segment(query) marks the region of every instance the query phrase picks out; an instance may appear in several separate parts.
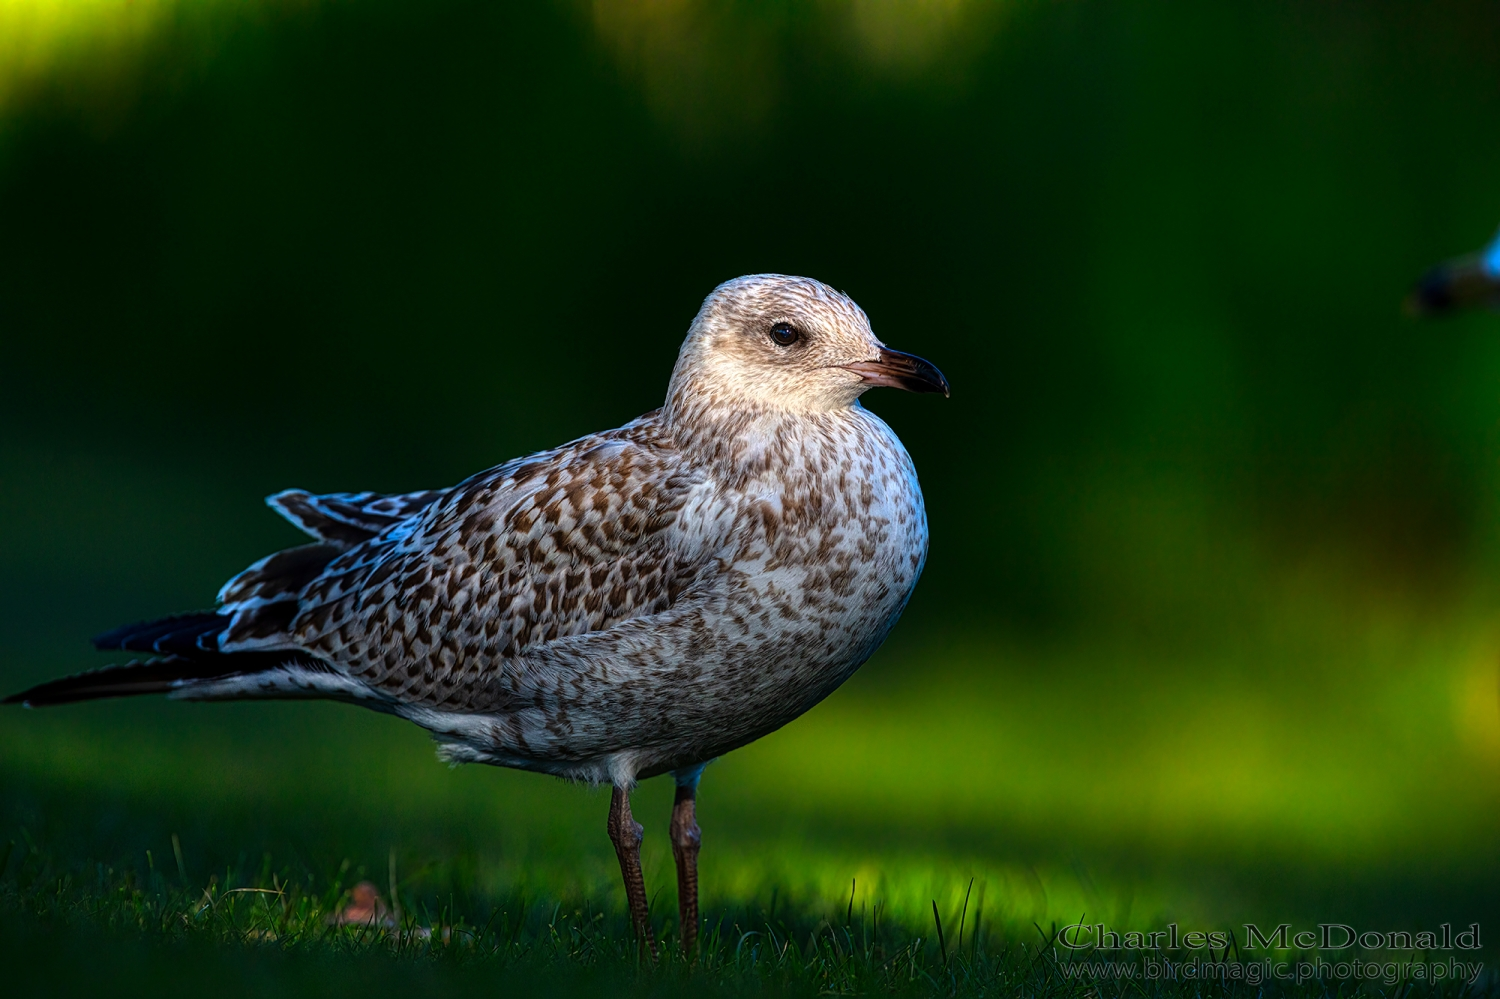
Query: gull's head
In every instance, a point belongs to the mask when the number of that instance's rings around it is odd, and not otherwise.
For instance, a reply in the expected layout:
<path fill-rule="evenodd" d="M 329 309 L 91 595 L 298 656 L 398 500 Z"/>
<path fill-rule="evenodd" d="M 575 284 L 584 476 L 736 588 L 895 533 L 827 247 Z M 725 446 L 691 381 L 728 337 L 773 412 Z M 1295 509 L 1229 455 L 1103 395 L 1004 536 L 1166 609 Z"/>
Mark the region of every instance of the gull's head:
<path fill-rule="evenodd" d="M 879 384 L 912 391 L 949 393 L 948 384 L 937 368 L 920 358 L 886 348 L 872 333 L 867 315 L 851 298 L 821 282 L 802 277 L 765 274 L 741 277 L 721 284 L 707 297 L 688 332 L 672 376 L 668 405 L 699 404 L 736 409 L 798 413 L 828 411 L 852 406 L 864 391 Z"/>

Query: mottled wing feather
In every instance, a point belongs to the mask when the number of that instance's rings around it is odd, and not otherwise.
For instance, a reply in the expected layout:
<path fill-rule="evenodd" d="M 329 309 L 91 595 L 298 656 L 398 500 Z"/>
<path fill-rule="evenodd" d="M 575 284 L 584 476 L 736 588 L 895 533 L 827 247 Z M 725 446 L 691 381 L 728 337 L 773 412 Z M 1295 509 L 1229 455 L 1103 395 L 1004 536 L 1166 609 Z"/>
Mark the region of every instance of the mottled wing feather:
<path fill-rule="evenodd" d="M 316 539 L 340 545 L 346 549 L 375 537 L 394 525 L 422 511 L 443 495 L 444 490 L 429 490 L 393 495 L 365 492 L 354 493 L 312 494 L 302 490 L 286 490 L 266 498 L 267 504 L 300 529 Z"/>
<path fill-rule="evenodd" d="M 318 541 L 274 554 L 258 561 L 226 583 L 219 593 L 220 612 L 231 619 L 220 644 L 223 649 L 243 649 L 283 639 L 297 611 L 300 592 L 341 554 L 375 538 L 430 506 L 444 491 L 432 490 L 394 495 L 365 492 L 315 495 L 302 490 L 287 490 L 266 498 L 269 506 Z"/>
<path fill-rule="evenodd" d="M 333 559 L 297 596 L 297 612 L 278 635 L 231 628 L 224 648 L 295 647 L 337 664 L 342 671 L 402 701 L 459 707 L 472 700 L 477 687 L 503 672 L 506 662 L 541 644 L 667 610 L 702 567 L 668 542 L 671 528 L 698 474 L 683 471 L 668 439 L 656 437 L 655 423 L 638 423 L 498 467 L 453 488 L 417 515 Z"/>
<path fill-rule="evenodd" d="M 228 625 L 218 639 L 220 649 L 228 652 L 231 638 L 242 647 L 256 639 L 274 639 L 283 633 L 297 612 L 299 593 L 345 550 L 341 545 L 328 542 L 318 542 L 288 549 L 263 558 L 228 581 L 219 593 L 219 614 L 227 616 Z"/>

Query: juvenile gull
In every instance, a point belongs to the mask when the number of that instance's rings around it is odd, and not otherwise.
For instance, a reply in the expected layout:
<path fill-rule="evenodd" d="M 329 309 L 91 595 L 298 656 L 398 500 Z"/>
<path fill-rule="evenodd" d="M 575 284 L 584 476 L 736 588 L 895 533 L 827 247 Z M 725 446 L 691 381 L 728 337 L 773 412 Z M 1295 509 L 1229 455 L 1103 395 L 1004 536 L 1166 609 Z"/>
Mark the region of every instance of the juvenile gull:
<path fill-rule="evenodd" d="M 45 683 L 6 700 L 35 706 L 150 692 L 191 700 L 318 698 L 346 701 L 403 717 L 433 732 L 444 758 L 532 770 L 613 787 L 608 822 L 636 932 L 653 949 L 639 855 L 642 830 L 630 813 L 629 794 L 637 780 L 671 772 L 677 787 L 670 828 L 678 880 L 681 943 L 691 950 L 698 932 L 696 788 L 706 763 L 781 727 L 827 696 L 875 651 L 900 615 L 924 566 L 928 523 L 911 458 L 890 428 L 858 403 L 871 385 L 948 394 L 948 383 L 931 363 L 884 347 L 853 300 L 814 279 L 756 274 L 721 284 L 704 302 L 683 343 L 662 408 L 616 428 L 484 471 L 449 489 L 402 494 L 281 492 L 267 503 L 315 540 L 257 561 L 222 587 L 218 609 L 124 627 L 94 639 L 97 647 L 148 654 L 151 658 Z"/>

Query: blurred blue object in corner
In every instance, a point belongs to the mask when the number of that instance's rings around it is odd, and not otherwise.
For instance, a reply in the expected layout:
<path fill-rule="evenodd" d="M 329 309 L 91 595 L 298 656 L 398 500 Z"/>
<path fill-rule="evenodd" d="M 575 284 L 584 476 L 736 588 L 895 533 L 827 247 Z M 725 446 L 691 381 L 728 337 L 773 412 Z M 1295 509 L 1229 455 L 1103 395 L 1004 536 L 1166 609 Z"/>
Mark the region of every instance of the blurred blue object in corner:
<path fill-rule="evenodd" d="M 1484 306 L 1500 312 L 1500 233 L 1489 245 L 1477 253 L 1455 258 L 1433 266 L 1420 278 L 1405 300 L 1405 310 L 1413 317 L 1451 315 L 1475 306 Z"/>

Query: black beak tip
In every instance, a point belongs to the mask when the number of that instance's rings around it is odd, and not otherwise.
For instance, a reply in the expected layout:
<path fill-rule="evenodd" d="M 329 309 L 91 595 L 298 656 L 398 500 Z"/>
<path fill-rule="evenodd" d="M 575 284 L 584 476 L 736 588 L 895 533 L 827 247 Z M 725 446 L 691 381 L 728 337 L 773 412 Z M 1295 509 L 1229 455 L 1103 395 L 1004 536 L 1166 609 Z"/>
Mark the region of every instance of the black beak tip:
<path fill-rule="evenodd" d="M 936 394 L 940 393 L 946 398 L 951 398 L 951 388 L 949 382 L 939 369 L 932 365 L 927 364 L 928 371 L 923 372 L 924 377 L 919 383 L 918 391 Z"/>
<path fill-rule="evenodd" d="M 941 394 L 946 398 L 951 398 L 950 383 L 939 369 L 929 361 L 915 355 L 891 351 L 891 359 L 896 362 L 893 366 L 901 369 L 900 385 L 911 392 Z"/>
<path fill-rule="evenodd" d="M 940 394 L 945 398 L 951 398 L 951 389 L 946 379 L 939 375 L 936 379 L 929 381 L 913 381 L 906 386 L 912 391 L 920 393 Z"/>

